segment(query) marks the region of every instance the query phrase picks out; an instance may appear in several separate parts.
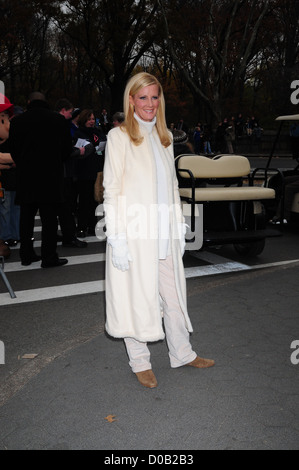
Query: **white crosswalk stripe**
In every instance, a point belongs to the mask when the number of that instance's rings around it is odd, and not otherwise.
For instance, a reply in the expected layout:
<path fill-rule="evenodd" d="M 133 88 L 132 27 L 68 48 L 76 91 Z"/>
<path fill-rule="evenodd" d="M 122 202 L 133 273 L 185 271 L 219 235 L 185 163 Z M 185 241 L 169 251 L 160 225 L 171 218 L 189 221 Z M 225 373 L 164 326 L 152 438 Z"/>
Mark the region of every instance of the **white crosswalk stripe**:
<path fill-rule="evenodd" d="M 12 299 L 9 293 L 4 289 L 0 295 L 0 306 L 15 305 L 30 302 L 34 302 L 96 293 L 105 291 L 105 279 L 100 279 L 100 275 L 98 279 L 84 282 L 69 283 L 66 282 L 59 285 L 51 285 L 15 291 L 16 298 Z M 299 262 L 299 260 L 292 260 L 255 266 L 251 266 L 233 261 L 223 257 L 218 254 L 203 251 L 205 252 L 193 252 L 192 255 L 199 260 L 199 266 L 191 267 L 185 267 L 185 274 L 187 279 L 199 277 L 217 275 L 225 273 L 246 271 L 254 269 L 261 269 L 289 264 Z M 59 275 L 72 266 L 78 266 L 82 270 L 86 269 L 94 263 L 105 263 L 105 253 L 100 253 L 104 250 L 101 244 L 105 241 L 97 239 L 95 236 L 84 239 L 91 244 L 94 253 L 84 254 L 84 250 L 80 250 L 80 255 L 76 256 L 69 256 L 64 253 L 68 260 L 68 264 L 58 269 Z M 8 260 L 5 265 L 5 274 L 7 274 L 13 279 L 13 275 L 26 275 L 30 276 L 30 272 L 40 270 L 40 262 L 33 263 L 29 266 L 22 266 L 18 260 L 13 262 Z M 35 228 L 36 239 L 39 236 L 40 228 L 37 224 Z M 34 243 L 34 248 L 38 248 L 42 245 L 38 239 Z M 18 250 L 20 247 L 16 247 L 11 250 Z M 11 282 L 12 288 L 15 288 Z M 42 270 L 46 272 L 49 270 Z"/>
<path fill-rule="evenodd" d="M 100 254 L 96 253 L 91 255 L 69 256 L 67 258 L 69 263 L 64 267 L 69 266 L 92 263 L 105 261 L 105 254 L 100 253 Z M 28 266 L 22 266 L 19 261 L 18 262 L 10 263 L 6 264 L 5 269 L 5 273 L 18 272 L 22 272 L 40 269 L 40 262 L 34 263 Z"/>
<path fill-rule="evenodd" d="M 4 293 L 0 294 L 0 306 L 21 304 L 23 303 L 48 300 L 95 293 L 100 292 L 104 292 L 105 288 L 105 280 L 98 280 L 96 281 L 84 282 L 72 284 L 67 284 L 56 286 L 52 286 L 44 288 L 16 291 L 16 299 L 11 299 L 9 293 Z M 285 266 L 294 263 L 299 263 L 298 259 L 285 261 L 254 266 L 250 266 L 239 263 L 230 262 L 229 260 L 225 263 L 203 266 L 185 268 L 186 279 L 227 273 L 232 272 L 243 271 L 255 269 L 263 269 L 272 267 Z M 105 255 L 100 254 L 96 255 L 92 255 L 72 257 L 68 258 L 69 262 L 67 266 L 74 265 L 101 262 L 105 260 Z M 20 263 L 18 271 L 28 271 L 34 269 L 40 269 L 39 264 L 34 267 L 20 267 Z M 15 263 L 11 263 L 12 267 L 4 270 L 11 273 Z M 65 267 L 59 269 L 66 269 L 66 265 Z"/>
<path fill-rule="evenodd" d="M 20 304 L 30 302 L 41 301 L 67 297 L 74 296 L 82 295 L 99 292 L 103 292 L 105 289 L 105 281 L 92 281 L 94 282 L 79 283 L 67 285 L 55 286 L 43 288 L 25 290 L 16 292 L 16 298 L 12 300 L 8 294 L 0 294 L 0 306 Z"/>

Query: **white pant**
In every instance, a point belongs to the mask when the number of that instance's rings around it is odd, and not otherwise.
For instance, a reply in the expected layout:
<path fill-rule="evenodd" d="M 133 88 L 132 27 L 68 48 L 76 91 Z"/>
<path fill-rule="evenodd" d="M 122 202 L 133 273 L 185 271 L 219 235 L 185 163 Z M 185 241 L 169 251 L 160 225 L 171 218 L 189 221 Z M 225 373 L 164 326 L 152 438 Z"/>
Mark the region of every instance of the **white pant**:
<path fill-rule="evenodd" d="M 197 355 L 192 349 L 189 339 L 189 333 L 186 327 L 183 313 L 180 306 L 176 288 L 172 260 L 172 256 L 168 256 L 165 260 L 159 260 L 159 292 L 164 304 L 164 325 L 167 343 L 169 351 L 170 363 L 172 368 L 180 367 L 194 360 Z M 124 338 L 129 358 L 129 363 L 134 373 L 144 371 L 152 368 L 150 361 L 150 353 L 146 343 L 138 341 L 132 338 Z"/>

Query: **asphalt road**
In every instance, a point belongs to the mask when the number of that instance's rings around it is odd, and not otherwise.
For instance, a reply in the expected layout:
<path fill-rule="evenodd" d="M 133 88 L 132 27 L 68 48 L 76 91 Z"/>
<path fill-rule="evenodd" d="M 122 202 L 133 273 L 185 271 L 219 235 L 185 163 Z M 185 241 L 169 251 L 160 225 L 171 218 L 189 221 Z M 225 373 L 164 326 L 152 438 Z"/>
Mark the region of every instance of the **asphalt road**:
<path fill-rule="evenodd" d="M 90 237 L 87 249 L 75 249 L 59 247 L 59 255 L 69 258 L 69 264 L 63 267 L 45 270 L 41 269 L 38 263 L 26 268 L 21 266 L 19 262 L 18 247 L 12 251 L 11 258 L 5 263 L 5 271 L 11 285 L 16 294 L 16 299 L 11 299 L 4 284 L 0 278 L 0 340 L 5 347 L 5 364 L 0 366 L 0 404 L 5 402 L 19 390 L 35 375 L 57 357 L 104 332 L 105 307 L 104 290 L 105 242 Z M 236 253 L 232 246 L 218 248 L 195 253 L 187 252 L 184 257 L 188 291 L 190 296 L 217 283 L 225 283 L 232 279 L 241 278 L 257 270 L 288 266 L 299 261 L 298 229 L 286 227 L 282 237 L 267 240 L 265 249 L 261 255 L 255 258 L 245 259 Z M 288 168 L 294 161 L 280 158 L 279 168 Z M 35 237 L 38 252 L 40 233 L 39 222 L 37 220 Z M 260 159 L 257 162 L 260 167 L 267 160 Z M 23 358 L 29 355 L 34 355 L 34 360 Z M 252 168 L 256 167 L 255 163 L 256 159 L 252 159 Z"/>

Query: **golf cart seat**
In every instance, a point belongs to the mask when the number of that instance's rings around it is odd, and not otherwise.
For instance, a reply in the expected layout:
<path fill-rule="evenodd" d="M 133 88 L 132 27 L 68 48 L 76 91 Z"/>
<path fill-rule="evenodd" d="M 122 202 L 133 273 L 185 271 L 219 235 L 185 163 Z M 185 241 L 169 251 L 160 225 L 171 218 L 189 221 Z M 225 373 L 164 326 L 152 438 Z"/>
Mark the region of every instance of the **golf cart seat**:
<path fill-rule="evenodd" d="M 181 155 L 176 158 L 176 165 L 180 196 L 183 204 L 183 210 L 185 217 L 188 213 L 188 219 L 193 237 L 190 241 L 190 250 L 192 242 L 201 236 L 203 246 L 208 246 L 228 244 L 233 244 L 236 250 L 247 255 L 255 255 L 260 254 L 265 244 L 265 238 L 278 235 L 266 230 L 263 201 L 276 199 L 275 189 L 266 187 L 260 183 L 254 184 L 256 180 L 251 174 L 250 161 L 243 155 L 219 155 L 211 159 L 207 157 L 198 155 Z M 184 207 L 186 203 L 190 210 Z"/>
<path fill-rule="evenodd" d="M 247 158 L 243 156 L 233 155 L 225 155 L 215 159 L 210 159 L 206 157 L 197 155 L 184 155 L 178 158 L 177 167 L 180 177 L 190 179 L 190 188 L 180 188 L 180 195 L 182 199 L 187 200 L 191 203 L 197 203 L 212 201 L 239 201 L 275 199 L 275 191 L 274 189 L 257 186 L 253 186 L 253 183 L 250 177 L 250 164 Z M 200 180 L 205 183 L 205 187 L 195 187 L 195 180 Z M 249 181 L 249 186 L 243 186 L 243 181 L 247 177 Z"/>

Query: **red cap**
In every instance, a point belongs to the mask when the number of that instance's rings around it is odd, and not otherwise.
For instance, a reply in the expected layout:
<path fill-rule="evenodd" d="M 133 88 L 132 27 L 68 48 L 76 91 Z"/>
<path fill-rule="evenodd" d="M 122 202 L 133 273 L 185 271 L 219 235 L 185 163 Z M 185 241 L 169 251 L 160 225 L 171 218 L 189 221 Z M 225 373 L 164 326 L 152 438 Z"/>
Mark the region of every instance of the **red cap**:
<path fill-rule="evenodd" d="M 0 113 L 7 111 L 10 116 L 14 115 L 13 114 L 13 105 L 6 96 L 4 96 L 1 92 L 0 94 Z"/>

